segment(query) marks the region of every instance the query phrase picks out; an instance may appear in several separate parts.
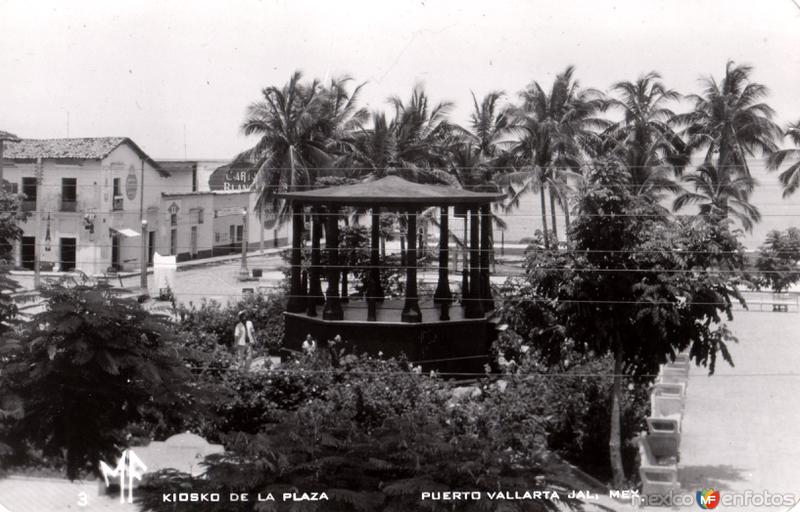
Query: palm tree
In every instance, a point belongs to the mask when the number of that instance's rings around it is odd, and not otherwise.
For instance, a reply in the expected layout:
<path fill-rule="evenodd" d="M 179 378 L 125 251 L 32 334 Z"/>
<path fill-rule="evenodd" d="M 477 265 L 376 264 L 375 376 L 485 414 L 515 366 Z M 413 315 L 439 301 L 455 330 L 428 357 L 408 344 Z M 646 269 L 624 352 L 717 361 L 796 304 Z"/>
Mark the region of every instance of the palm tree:
<path fill-rule="evenodd" d="M 509 108 L 500 104 L 505 94 L 501 91 L 492 91 L 482 98 L 480 104 L 473 91 L 472 96 L 472 111 L 469 118 L 469 124 L 467 128 L 458 127 L 464 142 L 470 145 L 473 151 L 480 161 L 486 163 L 491 162 L 502 155 L 508 144 L 506 138 L 513 132 L 515 120 L 513 114 Z"/>
<path fill-rule="evenodd" d="M 389 97 L 389 103 L 394 107 L 394 115 L 390 128 L 394 137 L 395 147 L 394 172 L 413 181 L 456 185 L 457 181 L 444 170 L 448 166 L 451 151 L 457 142 L 454 125 L 450 123 L 448 117 L 454 105 L 449 102 L 441 102 L 430 108 L 429 99 L 422 85 L 418 84 L 413 89 L 409 100 L 405 102 L 397 96 Z"/>
<path fill-rule="evenodd" d="M 237 160 L 249 162 L 257 170 L 253 185 L 261 192 L 256 205 L 260 212 L 269 203 L 276 215 L 276 221 L 283 221 L 286 213 L 284 202 L 275 197 L 279 193 L 313 186 L 322 169 L 330 169 L 341 138 L 365 118 L 366 112 L 356 107 L 358 96 L 363 84 L 356 87 L 351 94 L 347 89 L 348 77 L 333 79 L 329 87 L 325 87 L 315 80 L 310 83 L 301 83 L 302 75 L 298 70 L 283 87 L 269 86 L 262 91 L 263 99 L 250 105 L 242 129 L 245 135 L 260 135 L 259 139 L 255 146 L 237 156 Z"/>
<path fill-rule="evenodd" d="M 680 96 L 676 91 L 666 88 L 657 72 L 650 72 L 633 81 L 616 82 L 610 89 L 619 97 L 608 99 L 608 107 L 620 110 L 624 118 L 609 127 L 603 134 L 603 153 L 619 160 L 628 170 L 633 194 L 646 196 L 657 202 L 664 198 L 664 192 L 680 193 L 681 189 L 672 178 L 681 174 L 690 159 L 685 144 L 671 126 L 676 113 L 664 106 L 666 102 L 679 100 Z"/>
<path fill-rule="evenodd" d="M 791 195 L 797 190 L 800 185 L 800 121 L 788 125 L 786 134 L 797 148 L 786 149 L 775 151 L 768 157 L 767 170 L 775 170 L 779 169 L 786 159 L 792 159 L 796 161 L 779 175 L 779 180 L 784 188 L 783 197 L 785 198 Z"/>
<path fill-rule="evenodd" d="M 511 150 L 517 161 L 518 169 L 505 177 L 507 183 L 517 185 L 516 189 L 509 187 L 509 191 L 516 196 L 532 191 L 539 191 L 542 207 L 542 219 L 545 247 L 549 249 L 549 238 L 546 215 L 545 192 L 549 193 L 554 235 L 556 244 L 558 239 L 555 217 L 555 203 L 559 204 L 566 217 L 567 231 L 569 224 L 569 177 L 578 177 L 586 153 L 591 147 L 598 144 L 597 128 L 607 128 L 608 123 L 595 115 L 606 107 L 600 93 L 592 89 L 581 89 L 578 82 L 573 79 L 574 67 L 568 66 L 554 81 L 549 94 L 535 81 L 519 94 L 523 104 L 515 111 L 520 139 Z M 510 204 L 516 203 L 512 197 Z"/>
<path fill-rule="evenodd" d="M 727 171 L 721 172 L 714 164 L 708 163 L 700 166 L 694 172 L 684 176 L 684 181 L 693 186 L 694 192 L 685 190 L 675 199 L 672 210 L 677 211 L 689 205 L 695 204 L 699 205 L 700 215 L 713 220 L 725 219 L 731 216 L 739 220 L 746 230 L 751 231 L 755 222 L 759 222 L 761 218 L 759 209 L 747 201 L 756 184 L 755 180 L 751 177 L 743 174 L 731 177 Z"/>
<path fill-rule="evenodd" d="M 688 97 L 695 104 L 692 111 L 675 117 L 677 124 L 685 126 L 685 133 L 689 150 L 705 150 L 704 165 L 714 164 L 722 188 L 728 188 L 728 182 L 740 176 L 750 177 L 750 170 L 746 159 L 758 153 L 768 155 L 778 150 L 774 140 L 782 135 L 780 127 L 772 121 L 774 110 L 762 100 L 768 93 L 767 86 L 749 80 L 753 67 L 746 65 L 736 65 L 732 60 L 726 64 L 725 75 L 719 83 L 712 77 L 703 79 L 704 89 L 701 95 L 692 95 Z"/>
<path fill-rule="evenodd" d="M 354 173 L 362 178 L 380 178 L 386 176 L 389 169 L 395 166 L 397 162 L 396 142 L 392 125 L 388 122 L 384 113 L 380 112 L 373 112 L 370 117 L 371 121 L 369 127 L 363 122 L 345 138 L 340 139 L 342 150 L 337 162 L 337 167 L 354 169 L 359 172 Z"/>

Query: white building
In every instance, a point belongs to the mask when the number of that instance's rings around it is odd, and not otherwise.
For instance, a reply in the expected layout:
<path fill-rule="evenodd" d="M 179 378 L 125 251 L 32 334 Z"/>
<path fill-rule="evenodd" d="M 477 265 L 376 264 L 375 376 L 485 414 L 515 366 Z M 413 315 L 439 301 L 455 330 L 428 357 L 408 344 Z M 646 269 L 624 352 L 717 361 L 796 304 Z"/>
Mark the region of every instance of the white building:
<path fill-rule="evenodd" d="M 243 223 L 242 212 L 247 209 L 251 245 L 259 239 L 260 223 L 253 214 L 254 194 L 247 191 L 226 193 L 199 191 L 207 187 L 207 177 L 198 175 L 198 165 L 187 162 L 160 163 L 153 160 L 130 139 L 122 137 L 25 140 L 5 144 L 4 177 L 12 189 L 26 196 L 22 207 L 31 214 L 23 226 L 23 237 L 15 252 L 17 265 L 29 269 L 34 268 L 35 250 L 39 251 L 40 269 L 62 271 L 78 269 L 92 275 L 103 274 L 110 271 L 139 269 L 143 243 L 150 264 L 155 253 L 178 256 L 179 260 L 206 257 L 236 250 L 235 243 L 241 247 Z M 37 161 L 41 161 L 41 181 L 37 184 Z"/>

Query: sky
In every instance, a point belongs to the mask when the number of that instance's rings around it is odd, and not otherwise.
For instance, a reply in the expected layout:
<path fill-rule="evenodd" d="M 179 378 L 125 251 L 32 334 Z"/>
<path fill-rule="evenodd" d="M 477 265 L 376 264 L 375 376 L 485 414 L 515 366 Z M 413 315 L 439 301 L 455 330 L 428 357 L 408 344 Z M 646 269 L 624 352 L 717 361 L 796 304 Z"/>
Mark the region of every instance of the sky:
<path fill-rule="evenodd" d="M 666 84 L 682 93 L 698 92 L 700 76 L 720 76 L 728 59 L 754 65 L 753 78 L 771 88 L 770 101 L 781 124 L 800 119 L 800 5 L 793 0 L 739 1 L 728 0 L 540 1 L 254 1 L 88 1 L 0 0 L 0 129 L 28 138 L 99 136 L 129 136 L 154 158 L 228 159 L 254 143 L 239 131 L 248 104 L 259 99 L 262 87 L 284 84 L 294 70 L 301 69 L 308 78 L 349 74 L 358 82 L 366 82 L 361 102 L 371 109 L 386 109 L 389 95 L 408 96 L 414 84 L 421 81 L 434 101 L 455 101 L 454 122 L 465 123 L 471 107 L 471 91 L 480 96 L 492 90 L 504 90 L 512 101 L 519 90 L 533 80 L 547 84 L 568 65 L 574 65 L 581 85 L 607 91 L 611 84 L 655 69 L 661 73 Z"/>

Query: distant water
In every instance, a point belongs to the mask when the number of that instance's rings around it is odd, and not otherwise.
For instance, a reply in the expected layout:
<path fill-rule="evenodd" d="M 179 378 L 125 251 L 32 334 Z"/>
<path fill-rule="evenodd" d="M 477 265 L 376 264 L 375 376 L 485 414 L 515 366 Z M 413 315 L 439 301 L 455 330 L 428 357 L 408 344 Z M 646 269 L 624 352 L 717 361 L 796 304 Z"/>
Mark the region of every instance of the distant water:
<path fill-rule="evenodd" d="M 782 230 L 792 226 L 800 227 L 800 191 L 786 199 L 781 198 L 783 190 L 777 178 L 779 172 L 767 172 L 762 160 L 750 162 L 752 176 L 760 182 L 751 197 L 751 202 L 759 208 L 763 220 L 756 225 L 751 233 L 745 232 L 741 240 L 748 250 L 755 250 L 762 244 L 768 232 L 773 229 Z M 508 225 L 505 235 L 505 242 L 516 242 L 524 238 L 533 236 L 536 230 L 542 229 L 539 194 L 530 194 L 522 198 L 520 208 L 501 216 Z M 564 239 L 564 214 L 557 209 L 557 215 L 559 238 Z M 697 214 L 697 208 L 686 208 L 679 213 L 684 214 Z M 549 227 L 551 221 L 548 198 L 547 203 Z M 499 232 L 495 237 L 500 238 Z M 671 207 L 671 203 L 665 206 Z"/>

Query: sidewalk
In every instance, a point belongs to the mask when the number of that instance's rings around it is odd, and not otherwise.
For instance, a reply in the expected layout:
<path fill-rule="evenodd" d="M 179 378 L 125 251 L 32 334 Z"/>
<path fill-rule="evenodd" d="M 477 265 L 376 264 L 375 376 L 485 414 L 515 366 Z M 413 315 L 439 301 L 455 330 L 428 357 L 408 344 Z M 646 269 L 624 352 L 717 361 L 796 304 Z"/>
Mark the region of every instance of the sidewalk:
<path fill-rule="evenodd" d="M 718 360 L 715 375 L 709 377 L 707 369 L 693 367 L 690 373 L 680 452 L 679 477 L 683 492 L 694 494 L 697 490 L 708 487 L 727 493 L 763 492 L 800 494 L 800 348 L 797 344 L 800 331 L 800 317 L 797 313 L 737 312 L 730 326 L 740 343 L 728 346 L 736 367 L 732 367 L 722 360 Z M 720 505 L 721 510 L 747 512 L 770 509 L 766 507 L 738 507 Z M 787 510 L 791 507 L 773 508 L 775 510 Z"/>
<path fill-rule="evenodd" d="M 121 505 L 118 496 L 109 496 L 99 493 L 103 485 L 100 481 L 79 481 L 71 482 L 65 479 L 13 476 L 0 479 L 0 512 L 73 512 L 77 510 L 82 510 L 102 512 L 131 512 L 139 509 L 126 503 Z"/>

